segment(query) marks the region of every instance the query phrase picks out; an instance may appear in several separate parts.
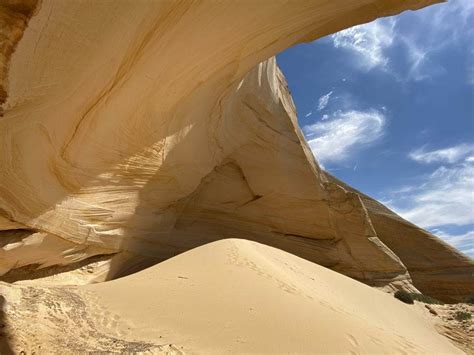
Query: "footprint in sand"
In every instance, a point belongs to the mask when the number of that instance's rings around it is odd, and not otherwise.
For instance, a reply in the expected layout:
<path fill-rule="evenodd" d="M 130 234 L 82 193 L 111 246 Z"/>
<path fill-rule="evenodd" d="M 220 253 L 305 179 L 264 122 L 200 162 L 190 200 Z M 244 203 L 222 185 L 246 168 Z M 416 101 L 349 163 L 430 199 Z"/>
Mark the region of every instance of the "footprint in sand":
<path fill-rule="evenodd" d="M 359 343 L 357 339 L 352 335 L 351 334 L 347 334 L 347 337 L 349 341 L 353 347 L 359 347 Z"/>
<path fill-rule="evenodd" d="M 369 336 L 369 338 L 371 341 L 373 343 L 377 345 L 378 345 L 382 346 L 383 344 L 383 342 L 377 338 L 373 337 L 374 336 Z"/>

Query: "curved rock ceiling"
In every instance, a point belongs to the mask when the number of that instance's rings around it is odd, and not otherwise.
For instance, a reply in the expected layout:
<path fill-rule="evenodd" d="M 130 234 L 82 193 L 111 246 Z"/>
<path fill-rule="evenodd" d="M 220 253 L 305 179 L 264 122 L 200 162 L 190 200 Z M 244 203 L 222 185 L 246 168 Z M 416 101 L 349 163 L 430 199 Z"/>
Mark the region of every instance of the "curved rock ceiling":
<path fill-rule="evenodd" d="M 274 246 L 377 287 L 417 289 L 446 301 L 461 300 L 474 292 L 472 261 L 429 233 L 401 219 L 385 207 L 325 173 L 314 160 L 297 123 L 296 111 L 284 78 L 272 56 L 287 47 L 407 9 L 417 9 L 435 1 L 252 1 L 248 0 L 228 2 L 152 1 L 136 3 L 129 1 L 17 1 L 1 7 L 0 78 L 2 113 L 0 124 L 0 272 L 5 280 L 29 279 L 83 265 L 85 260 L 107 260 L 94 281 L 110 279 L 212 241 L 225 238 L 244 238 Z"/>

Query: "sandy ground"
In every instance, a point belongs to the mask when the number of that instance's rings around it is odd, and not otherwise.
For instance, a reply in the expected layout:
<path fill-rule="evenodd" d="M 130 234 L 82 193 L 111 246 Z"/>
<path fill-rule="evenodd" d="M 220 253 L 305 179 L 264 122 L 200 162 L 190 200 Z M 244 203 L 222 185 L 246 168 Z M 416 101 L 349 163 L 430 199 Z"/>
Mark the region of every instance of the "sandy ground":
<path fill-rule="evenodd" d="M 451 340 L 455 345 L 463 350 L 468 354 L 474 354 L 474 322 L 472 317 L 474 317 L 474 305 L 470 304 L 447 304 L 445 305 L 423 305 L 424 309 L 428 310 L 432 320 L 435 324 L 437 330 Z M 464 320 L 456 320 L 456 312 L 466 312 L 471 314 L 471 318 Z"/>
<path fill-rule="evenodd" d="M 463 353 L 437 331 L 435 317 L 422 305 L 406 305 L 393 297 L 335 272 L 280 250 L 245 240 L 228 239 L 212 243 L 192 250 L 128 277 L 100 284 L 76 287 L 39 287 L 1 284 L 2 295 L 6 298 L 3 319 L 3 346 L 17 352 L 54 353 L 96 351 L 140 353 L 328 353 L 362 354 L 373 353 Z"/>

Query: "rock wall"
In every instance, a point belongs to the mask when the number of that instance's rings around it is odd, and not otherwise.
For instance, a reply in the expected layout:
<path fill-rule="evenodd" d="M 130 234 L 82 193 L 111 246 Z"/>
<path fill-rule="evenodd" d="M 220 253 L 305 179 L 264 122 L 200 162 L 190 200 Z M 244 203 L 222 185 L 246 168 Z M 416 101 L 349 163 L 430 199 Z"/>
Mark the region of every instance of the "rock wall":
<path fill-rule="evenodd" d="M 437 250 L 428 264 L 415 265 L 404 242 L 398 242 L 398 224 L 387 231 L 361 195 L 332 180 L 316 164 L 297 125 L 295 109 L 282 75 L 271 56 L 294 44 L 315 39 L 339 30 L 407 9 L 417 9 L 434 1 L 254 1 L 205 2 L 179 1 L 42 1 L 30 7 L 24 21 L 5 27 L 6 38 L 12 38 L 2 62 L 4 95 L 0 123 L 0 272 L 6 279 L 16 273 L 14 279 L 33 278 L 32 269 L 75 264 L 97 255 L 110 255 L 109 278 L 115 277 L 135 263 L 153 263 L 213 240 L 232 237 L 250 239 L 275 246 L 373 285 L 411 288 L 416 276 L 425 291 L 447 299 L 453 291 L 434 283 L 447 281 L 434 259 L 449 254 L 449 265 L 458 269 L 456 286 L 458 299 L 472 291 L 472 262 L 432 237 L 422 241 Z M 8 23 L 19 12 L 0 10 Z"/>
<path fill-rule="evenodd" d="M 430 233 L 405 220 L 379 202 L 354 189 L 332 176 L 326 173 L 328 179 L 350 191 L 358 194 L 361 198 L 378 236 L 401 260 L 408 270 L 414 284 L 418 290 L 433 297 L 444 300 L 448 302 L 465 301 L 467 296 L 474 294 L 474 264 L 472 260 Z"/>

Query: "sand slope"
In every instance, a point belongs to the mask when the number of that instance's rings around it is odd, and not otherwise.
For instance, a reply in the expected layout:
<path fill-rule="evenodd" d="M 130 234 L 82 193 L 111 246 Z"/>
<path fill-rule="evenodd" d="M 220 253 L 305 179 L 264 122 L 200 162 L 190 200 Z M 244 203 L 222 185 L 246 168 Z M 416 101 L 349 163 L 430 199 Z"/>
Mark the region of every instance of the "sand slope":
<path fill-rule="evenodd" d="M 14 304 L 6 308 L 6 313 L 15 318 L 14 333 L 19 338 L 10 340 L 13 347 L 32 351 L 39 346 L 51 352 L 60 352 L 66 346 L 78 350 L 117 350 L 138 349 L 156 352 L 162 350 L 207 353 L 288 353 L 462 353 L 437 332 L 415 307 L 403 304 L 391 296 L 330 270 L 280 250 L 250 241 L 227 238 L 192 250 L 136 274 L 110 282 L 73 288 L 37 288 L 35 299 L 46 297 L 50 302 L 37 301 L 41 306 L 34 312 L 19 314 L 32 307 L 18 303 L 13 316 Z M 9 291 L 8 300 L 21 299 L 13 295 L 21 286 L 8 286 L 17 289 Z M 31 295 L 35 288 L 29 287 L 22 290 L 24 296 L 27 291 Z M 47 303 L 52 304 L 51 309 L 46 309 Z M 42 323 L 40 328 L 35 317 Z"/>

